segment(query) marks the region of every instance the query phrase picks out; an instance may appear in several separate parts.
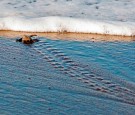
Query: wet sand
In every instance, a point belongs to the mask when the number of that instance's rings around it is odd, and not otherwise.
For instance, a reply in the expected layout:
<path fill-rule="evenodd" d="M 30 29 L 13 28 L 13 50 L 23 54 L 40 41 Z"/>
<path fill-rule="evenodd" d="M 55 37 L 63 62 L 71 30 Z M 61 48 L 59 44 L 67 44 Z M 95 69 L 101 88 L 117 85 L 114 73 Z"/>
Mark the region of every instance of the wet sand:
<path fill-rule="evenodd" d="M 66 49 L 68 47 L 62 49 L 58 47 L 59 43 L 56 45 L 55 41 L 51 40 L 47 40 L 46 38 L 42 38 L 41 41 L 29 46 L 19 43 L 15 42 L 16 37 L 20 37 L 21 35 L 25 34 L 29 35 L 34 33 L 7 32 L 1 31 L 0 36 L 6 36 L 13 39 L 9 39 L 1 37 L 0 40 L 0 78 L 1 82 L 0 87 L 0 112 L 3 114 L 13 114 L 11 113 L 22 114 L 26 113 L 29 114 L 65 114 L 69 115 L 80 114 L 89 114 L 87 113 L 96 114 L 108 114 L 112 115 L 121 113 L 124 115 L 133 115 L 135 110 L 135 97 L 135 84 L 118 78 L 110 74 L 103 71 L 98 67 L 92 68 L 94 66 L 91 62 L 84 63 L 82 58 L 73 58 L 74 56 L 67 54 Z M 43 36 L 54 39 L 61 39 L 68 40 L 66 39 L 75 40 L 86 40 L 94 41 L 87 35 L 66 34 L 50 33 L 35 33 L 39 36 Z M 127 41 L 134 41 L 131 38 Z M 61 46 L 65 44 L 62 43 Z M 84 35 L 86 39 L 84 39 Z M 99 37 L 95 40 L 99 39 Z M 73 52 L 73 50 L 70 51 Z"/>
<path fill-rule="evenodd" d="M 40 37 L 47 37 L 54 40 L 58 39 L 61 40 L 67 40 L 82 41 L 97 41 L 95 42 L 102 41 L 111 41 L 109 42 L 113 41 L 128 42 L 135 41 L 135 36 L 131 37 L 127 36 L 115 36 L 107 35 L 93 34 L 89 34 L 73 33 L 65 33 L 67 32 L 61 33 L 35 33 L 23 32 L 7 31 L 0 31 L 0 36 L 2 36 L 12 38 L 19 37 L 23 35 L 32 35 L 32 34 L 36 35 Z"/>

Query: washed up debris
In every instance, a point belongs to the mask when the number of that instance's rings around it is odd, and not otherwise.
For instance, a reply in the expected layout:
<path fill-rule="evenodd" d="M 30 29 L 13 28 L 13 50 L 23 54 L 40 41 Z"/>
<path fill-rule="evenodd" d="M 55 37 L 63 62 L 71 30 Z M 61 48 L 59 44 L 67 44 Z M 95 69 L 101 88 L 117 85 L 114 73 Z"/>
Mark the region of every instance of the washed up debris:
<path fill-rule="evenodd" d="M 37 36 L 38 35 L 33 35 L 27 36 L 29 35 L 23 35 L 22 38 L 16 39 L 16 42 L 22 42 L 24 44 L 32 44 L 39 41 L 38 39 L 32 39 L 33 36 Z"/>

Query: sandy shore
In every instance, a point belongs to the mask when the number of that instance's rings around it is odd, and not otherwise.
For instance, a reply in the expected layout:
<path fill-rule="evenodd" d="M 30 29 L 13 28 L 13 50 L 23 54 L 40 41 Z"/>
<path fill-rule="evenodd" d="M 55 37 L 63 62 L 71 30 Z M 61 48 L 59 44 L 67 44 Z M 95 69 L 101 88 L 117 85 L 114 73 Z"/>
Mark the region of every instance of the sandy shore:
<path fill-rule="evenodd" d="M 135 35 L 134 37 L 122 36 L 115 36 L 107 35 L 93 34 L 89 34 L 73 33 L 35 33 L 23 32 L 7 31 L 0 31 L 0 36 L 11 38 L 19 37 L 23 35 L 29 35 L 34 34 L 40 37 L 47 37 L 51 39 L 55 39 L 68 40 L 83 41 L 124 41 L 126 42 L 135 41 Z"/>
<path fill-rule="evenodd" d="M 135 104 L 134 98 L 135 92 L 135 86 L 128 81 L 124 81 L 115 77 L 110 75 L 88 61 L 84 58 L 75 57 L 71 54 L 78 53 L 71 47 L 79 49 L 81 45 L 77 43 L 85 43 L 83 42 L 78 42 L 74 44 L 72 42 L 69 46 L 64 45 L 69 41 L 64 41 L 56 43 L 58 41 L 47 39 L 42 39 L 42 42 L 38 42 L 29 47 L 29 46 L 15 42 L 14 41 L 15 37 L 19 37 L 25 34 L 29 35 L 34 33 L 27 33 L 7 31 L 0 31 L 0 36 L 5 36 L 14 39 L 8 39 L 3 37 L 0 40 L 0 81 L 1 79 L 0 88 L 0 113 L 5 114 L 13 114 L 11 113 L 22 114 L 26 113 L 29 114 L 35 114 L 39 115 L 46 114 L 57 114 L 55 115 L 63 114 L 68 115 L 81 114 L 85 114 L 89 113 L 93 114 L 106 114 L 110 113 L 112 115 L 116 114 L 123 113 L 123 115 L 132 115 L 135 110 L 134 106 Z M 43 36 L 54 39 L 87 40 L 93 40 L 101 41 L 100 36 L 96 35 L 79 34 L 75 34 L 67 33 L 69 34 L 49 33 L 36 33 L 39 36 Z M 85 44 L 82 45 L 86 46 L 81 50 L 89 49 Z M 67 49 L 71 50 L 68 55 Z M 93 36 L 98 36 L 96 40 Z M 120 86 L 115 88 L 112 86 L 118 86 L 116 85 Z M 127 41 L 132 41 L 131 38 Z M 83 55 L 83 52 L 79 53 Z M 89 59 L 91 55 L 87 57 Z M 62 47 L 57 47 L 60 45 Z M 95 50 L 91 51 L 94 52 Z M 66 68 L 69 67 L 69 69 Z"/>

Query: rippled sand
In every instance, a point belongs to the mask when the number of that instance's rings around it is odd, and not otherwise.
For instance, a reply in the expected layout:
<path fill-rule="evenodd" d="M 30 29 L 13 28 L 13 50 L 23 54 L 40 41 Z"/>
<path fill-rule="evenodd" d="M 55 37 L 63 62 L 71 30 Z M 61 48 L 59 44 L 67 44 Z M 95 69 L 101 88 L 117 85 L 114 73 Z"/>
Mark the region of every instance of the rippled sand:
<path fill-rule="evenodd" d="M 114 54 L 119 54 L 123 53 L 118 51 L 114 52 L 111 49 L 117 50 L 118 44 L 102 44 L 97 42 L 94 46 L 93 39 L 99 41 L 94 38 L 87 35 L 66 34 L 50 33 L 35 33 L 39 36 L 45 36 L 53 39 L 48 39 L 44 37 L 40 38 L 40 42 L 38 42 L 32 45 L 26 45 L 16 42 L 15 43 L 15 38 L 27 33 L 29 35 L 32 33 L 8 32 L 1 31 L 0 36 L 6 36 L 13 39 L 8 39 L 4 37 L 0 37 L 0 78 L 1 82 L 0 87 L 0 113 L 5 114 L 13 114 L 11 113 L 22 114 L 26 113 L 29 114 L 72 114 L 108 114 L 112 115 L 121 113 L 124 115 L 133 115 L 135 110 L 134 106 L 135 104 L 135 86 L 134 82 L 135 80 L 133 76 L 135 68 L 134 68 L 133 64 L 135 61 L 133 57 L 135 52 L 130 52 L 134 49 L 133 44 L 125 44 L 121 46 L 125 48 L 132 49 L 128 54 L 131 54 L 126 57 L 126 54 L 124 54 L 126 58 L 121 58 Z M 107 71 L 112 65 L 115 73 L 118 67 L 121 71 L 117 71 L 117 75 Z M 97 59 L 106 60 L 96 64 L 101 64 L 107 68 L 103 68 L 95 64 Z M 89 42 L 85 42 L 73 41 L 71 40 L 81 40 L 79 39 L 88 41 L 91 38 Z M 65 37 L 66 41 L 58 40 L 51 40 L 54 39 L 64 39 Z M 123 77 L 116 77 L 120 75 L 125 76 Z M 82 39 L 86 36 L 87 39 Z M 68 38 L 72 41 L 67 41 Z M 124 77 L 128 79 L 126 80 L 123 79 Z M 126 49 L 122 51 L 127 52 Z M 129 57 L 128 61 L 125 60 Z M 129 41 L 134 41 L 130 39 Z M 107 48 L 105 49 L 101 47 Z M 93 58 L 95 55 L 95 59 Z"/>

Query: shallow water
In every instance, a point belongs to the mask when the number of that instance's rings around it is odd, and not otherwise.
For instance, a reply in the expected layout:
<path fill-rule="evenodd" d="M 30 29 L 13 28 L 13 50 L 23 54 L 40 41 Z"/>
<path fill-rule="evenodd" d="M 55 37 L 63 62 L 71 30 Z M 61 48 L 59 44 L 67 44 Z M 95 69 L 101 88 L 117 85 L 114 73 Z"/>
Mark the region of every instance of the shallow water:
<path fill-rule="evenodd" d="M 135 42 L 99 42 L 83 41 L 85 42 L 58 40 L 52 40 L 45 38 L 40 38 L 40 42 L 38 42 L 30 46 L 15 42 L 15 39 L 7 39 L 1 37 L 0 40 L 0 82 L 0 113 L 5 114 L 61 114 L 88 114 L 89 112 L 92 114 L 107 114 L 108 112 L 113 115 L 116 114 L 121 114 L 130 115 L 134 114 L 135 108 L 135 66 Z"/>

